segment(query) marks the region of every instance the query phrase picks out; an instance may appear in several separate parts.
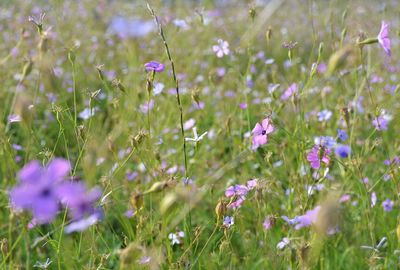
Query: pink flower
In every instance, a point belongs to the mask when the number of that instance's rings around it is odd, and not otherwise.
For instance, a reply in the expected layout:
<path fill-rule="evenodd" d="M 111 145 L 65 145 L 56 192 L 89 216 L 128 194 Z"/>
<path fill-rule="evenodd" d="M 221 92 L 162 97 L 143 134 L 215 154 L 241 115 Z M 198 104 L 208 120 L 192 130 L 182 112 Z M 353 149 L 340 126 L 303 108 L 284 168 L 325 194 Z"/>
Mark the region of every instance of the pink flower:
<path fill-rule="evenodd" d="M 391 54 L 391 42 L 389 36 L 389 28 L 390 30 L 389 24 L 382 21 L 381 28 L 377 38 L 379 43 L 383 48 L 388 56 L 392 55 Z"/>
<path fill-rule="evenodd" d="M 275 128 L 271 122 L 269 116 L 262 121 L 261 126 L 258 122 L 252 131 L 253 138 L 252 141 L 252 146 L 253 150 L 257 149 L 258 147 L 267 143 L 268 141 L 267 135 L 271 133 L 275 130 Z"/>
<path fill-rule="evenodd" d="M 296 93 L 298 89 L 296 83 L 292 83 L 285 91 L 281 96 L 281 100 L 285 100 L 289 99 L 292 95 Z"/>
<path fill-rule="evenodd" d="M 315 145 L 308 154 L 307 156 L 307 160 L 309 161 L 312 168 L 315 169 L 319 169 L 321 164 L 321 161 L 327 165 L 329 164 L 330 160 L 329 156 L 328 156 L 331 152 L 331 150 L 326 148 L 323 146 Z"/>

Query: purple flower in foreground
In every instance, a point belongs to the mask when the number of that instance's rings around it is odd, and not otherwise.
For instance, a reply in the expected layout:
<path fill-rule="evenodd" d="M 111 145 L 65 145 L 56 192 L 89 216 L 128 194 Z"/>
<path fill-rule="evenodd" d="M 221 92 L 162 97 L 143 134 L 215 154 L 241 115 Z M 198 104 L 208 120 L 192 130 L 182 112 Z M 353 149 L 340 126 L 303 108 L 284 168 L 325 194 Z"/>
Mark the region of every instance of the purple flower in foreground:
<path fill-rule="evenodd" d="M 60 199 L 61 203 L 69 210 L 70 217 L 74 220 L 79 220 L 87 216 L 89 216 L 98 212 L 102 212 L 95 206 L 96 201 L 100 198 L 102 193 L 100 188 L 94 188 L 90 191 L 88 191 L 85 184 L 81 182 L 69 182 L 61 184 L 57 190 L 57 194 Z"/>
<path fill-rule="evenodd" d="M 330 160 L 329 156 L 328 156 L 331 152 L 332 151 L 322 146 L 315 145 L 308 154 L 307 156 L 307 160 L 308 160 L 310 164 L 313 169 L 319 169 L 321 165 L 321 162 L 325 163 L 327 165 L 329 164 Z"/>
<path fill-rule="evenodd" d="M 292 83 L 284 92 L 281 96 L 280 99 L 282 100 L 286 100 L 288 99 L 297 92 L 298 88 L 296 83 Z"/>
<path fill-rule="evenodd" d="M 161 63 L 156 61 L 151 61 L 149 62 L 144 65 L 147 72 L 148 71 L 160 72 L 164 71 L 165 65 Z"/>
<path fill-rule="evenodd" d="M 390 30 L 389 24 L 383 21 L 382 20 L 381 28 L 377 38 L 379 43 L 383 48 L 387 55 L 390 56 L 391 54 L 391 42 L 389 36 L 389 28 Z"/>
<path fill-rule="evenodd" d="M 384 211 L 388 212 L 392 211 L 394 203 L 392 200 L 388 199 L 386 199 L 386 200 L 382 202 L 382 206 L 384 210 Z"/>
<path fill-rule="evenodd" d="M 252 141 L 252 145 L 253 151 L 262 145 L 266 144 L 268 141 L 267 135 L 271 133 L 275 130 L 275 128 L 271 122 L 269 116 L 262 121 L 261 126 L 258 122 L 252 131 L 253 138 Z"/>
<path fill-rule="evenodd" d="M 35 223 L 43 224 L 44 223 L 50 223 L 57 215 L 59 208 L 58 201 L 59 203 L 58 189 L 62 181 L 69 173 L 71 168 L 68 161 L 60 158 L 55 158 L 46 167 L 42 167 L 38 161 L 33 161 L 24 166 L 19 173 L 18 177 L 20 181 L 20 185 L 12 189 L 9 194 L 12 207 L 18 210 L 28 210 L 32 212 Z"/>
<path fill-rule="evenodd" d="M 350 146 L 346 145 L 338 145 L 335 150 L 336 157 L 337 156 L 341 158 L 346 158 L 350 156 L 351 150 Z"/>

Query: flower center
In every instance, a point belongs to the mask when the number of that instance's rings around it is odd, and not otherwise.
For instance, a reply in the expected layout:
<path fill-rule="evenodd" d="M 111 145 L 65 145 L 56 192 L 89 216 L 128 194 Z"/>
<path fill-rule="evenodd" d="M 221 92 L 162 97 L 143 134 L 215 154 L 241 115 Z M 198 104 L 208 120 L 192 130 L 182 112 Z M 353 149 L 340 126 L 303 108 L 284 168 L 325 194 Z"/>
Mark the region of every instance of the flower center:
<path fill-rule="evenodd" d="M 41 196 L 44 197 L 49 197 L 51 193 L 51 190 L 48 188 L 46 188 L 41 191 Z"/>
<path fill-rule="evenodd" d="M 261 134 L 264 135 L 266 134 L 266 130 L 263 130 Z"/>

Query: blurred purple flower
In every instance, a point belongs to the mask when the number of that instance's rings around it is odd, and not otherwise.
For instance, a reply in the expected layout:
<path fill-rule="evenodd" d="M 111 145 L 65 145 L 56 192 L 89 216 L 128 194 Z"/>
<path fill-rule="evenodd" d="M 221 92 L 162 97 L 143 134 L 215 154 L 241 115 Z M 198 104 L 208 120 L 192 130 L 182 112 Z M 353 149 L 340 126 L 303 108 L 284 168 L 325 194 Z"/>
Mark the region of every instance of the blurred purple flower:
<path fill-rule="evenodd" d="M 375 118 L 374 119 L 372 122 L 373 126 L 375 127 L 377 131 L 386 130 L 388 129 L 388 121 L 382 116 L 377 116 L 379 117 Z"/>
<path fill-rule="evenodd" d="M 308 160 L 310 164 L 313 169 L 319 169 L 321 164 L 321 161 L 327 165 L 329 164 L 330 160 L 329 156 L 328 156 L 331 152 L 331 150 L 326 148 L 323 146 L 315 145 L 308 154 L 307 156 L 307 160 Z"/>
<path fill-rule="evenodd" d="M 295 229 L 298 230 L 304 227 L 307 227 L 311 225 L 317 221 L 318 214 L 320 210 L 321 207 L 320 206 L 316 206 L 315 208 L 306 212 L 306 214 L 297 217 L 297 224 L 295 225 Z"/>
<path fill-rule="evenodd" d="M 323 110 L 317 113 L 318 121 L 323 122 L 323 121 L 327 121 L 331 118 L 332 114 L 333 113 L 329 110 L 325 110 L 327 109 Z"/>
<path fill-rule="evenodd" d="M 377 38 L 379 43 L 383 48 L 387 55 L 390 56 L 391 54 L 391 42 L 389 36 L 389 31 L 390 27 L 389 24 L 384 21 L 382 21 L 381 26 L 381 28 Z"/>
<path fill-rule="evenodd" d="M 19 173 L 18 177 L 20 181 L 20 185 L 12 189 L 9 194 L 12 207 L 18 210 L 28 210 L 32 212 L 34 220 L 38 223 L 50 223 L 56 216 L 59 209 L 59 198 L 57 195 L 58 189 L 62 181 L 69 173 L 71 168 L 69 161 L 59 158 L 55 158 L 46 167 L 42 167 L 38 161 L 33 161 L 24 166 Z"/>
<path fill-rule="evenodd" d="M 68 182 L 60 185 L 57 191 L 57 195 L 63 205 L 69 210 L 69 214 L 72 220 L 79 220 L 83 218 L 94 214 L 101 211 L 95 205 L 97 201 L 101 196 L 101 189 L 96 187 L 89 191 L 87 189 L 85 184 L 81 182 Z"/>
<path fill-rule="evenodd" d="M 164 71 L 165 65 L 161 63 L 156 61 L 151 61 L 149 62 L 144 65 L 147 72 L 148 71 L 160 72 Z"/>
<path fill-rule="evenodd" d="M 236 185 L 228 187 L 225 193 L 225 196 L 229 198 L 229 197 L 238 196 L 245 196 L 247 194 L 248 190 L 248 188 L 244 185 Z"/>
<path fill-rule="evenodd" d="M 348 136 L 346 131 L 341 129 L 338 129 L 337 132 L 337 137 L 342 141 L 343 141 L 347 140 Z"/>
<path fill-rule="evenodd" d="M 386 199 L 386 200 L 382 202 L 382 206 L 384 210 L 384 211 L 388 212 L 392 211 L 394 204 L 394 202 L 392 200 L 388 199 Z"/>
<path fill-rule="evenodd" d="M 284 92 L 281 96 L 280 99 L 282 100 L 286 100 L 288 99 L 298 91 L 298 88 L 296 83 L 292 83 Z"/>
<path fill-rule="evenodd" d="M 73 222 L 66 226 L 65 227 L 64 232 L 68 234 L 74 232 L 81 232 L 85 230 L 89 227 L 97 223 L 102 219 L 102 214 L 98 212 L 96 212 L 89 216 L 79 220 Z"/>
<path fill-rule="evenodd" d="M 349 145 L 338 145 L 335 150 L 336 157 L 337 156 L 341 158 L 345 158 L 349 157 L 351 153 L 351 149 Z"/>

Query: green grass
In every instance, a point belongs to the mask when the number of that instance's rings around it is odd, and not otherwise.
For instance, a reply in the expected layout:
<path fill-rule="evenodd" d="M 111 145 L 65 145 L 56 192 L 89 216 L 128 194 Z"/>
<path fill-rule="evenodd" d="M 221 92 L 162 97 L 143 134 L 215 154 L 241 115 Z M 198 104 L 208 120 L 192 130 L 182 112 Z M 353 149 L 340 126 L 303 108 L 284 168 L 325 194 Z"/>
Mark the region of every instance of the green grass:
<path fill-rule="evenodd" d="M 399 261 L 398 218 L 399 200 L 398 165 L 385 166 L 383 161 L 399 155 L 399 79 L 397 73 L 387 67 L 398 68 L 398 3 L 389 0 L 385 3 L 358 1 L 274 1 L 268 6 L 246 1 L 227 1 L 225 5 L 212 1 L 149 1 L 162 26 L 165 40 L 175 67 L 176 83 L 163 40 L 144 1 L 34 1 L 2 1 L 0 17 L 0 75 L 1 81 L 0 112 L 3 117 L 0 130 L 0 269 L 38 269 L 33 265 L 51 260 L 50 269 L 397 269 Z M 71 175 L 80 179 L 90 187 L 100 186 L 104 194 L 99 203 L 104 211 L 104 220 L 80 233 L 65 234 L 63 229 L 69 222 L 66 211 L 61 211 L 54 222 L 27 230 L 31 216 L 29 212 L 17 213 L 10 206 L 8 191 L 18 183 L 18 171 L 31 160 L 38 160 L 44 164 L 56 157 L 63 157 L 72 163 Z M 338 128 L 346 129 L 350 137 L 343 144 L 351 145 L 350 158 L 340 159 L 332 152 L 328 176 L 323 176 L 324 167 L 318 171 L 320 177 L 316 180 L 306 158 L 317 136 L 336 136 Z M 230 202 L 224 195 L 227 187 L 243 183 L 258 178 L 257 188 L 249 192 L 241 208 L 237 210 L 228 209 L 223 216 L 234 216 L 234 225 L 228 229 L 222 226 L 222 216 L 216 217 L 215 208 L 220 200 Z M 122 39 L 109 32 L 110 21 L 116 15 L 144 20 L 155 26 L 153 31 L 143 37 Z M 368 37 L 377 37 L 382 19 L 391 24 L 392 56 L 388 58 L 379 44 L 371 44 L 360 48 L 356 43 L 361 31 Z M 165 64 L 165 71 L 155 74 L 154 83 L 164 83 L 162 94 L 150 93 L 155 107 L 146 114 L 139 109 L 150 101 L 146 87 L 151 79 L 143 65 L 153 59 Z M 251 129 L 269 115 L 276 129 L 269 137 L 268 143 L 255 151 L 251 150 Z M 316 223 L 297 231 L 280 217 L 301 216 L 318 205 L 322 207 Z M 184 149 L 181 125 L 193 118 L 199 134 L 209 132 L 199 143 L 187 142 Z M 349 47 L 343 64 L 326 73 L 311 72 L 313 63 L 332 63 L 332 55 Z M 387 130 L 377 131 L 371 123 L 383 111 L 392 116 Z M 218 38 L 229 42 L 230 55 L 217 58 L 212 49 Z M 49 35 L 40 34 L 27 16 L 46 11 L 43 28 Z M 282 102 L 280 95 L 294 81 L 300 89 L 294 97 Z M 339 224 L 339 231 L 331 236 L 320 232 L 325 225 Z M 173 245 L 167 235 L 184 230 L 181 244 Z M 333 113 L 328 121 L 319 122 L 316 113 L 325 109 Z M 78 115 L 87 108 L 95 108 L 95 115 L 85 120 Z M 394 202 L 393 211 L 385 212 L 381 203 L 388 198 Z M 269 231 L 262 227 L 266 217 L 274 217 L 275 223 Z M 173 24 L 173 19 L 184 19 L 190 28 L 186 30 Z M 383 237 L 387 237 L 387 243 L 375 251 L 360 246 L 376 246 Z M 324 189 L 308 194 L 307 187 L 323 183 Z M 9 124 L 9 114 L 19 114 L 23 121 Z M 299 43 L 290 53 L 282 44 L 290 41 Z M 276 245 L 286 236 L 291 243 L 281 250 Z M 134 207 L 137 211 L 132 218 L 125 217 L 124 212 Z M 126 173 L 139 172 L 134 181 L 127 181 Z M 372 191 L 379 197 L 376 206 L 371 208 Z M 350 200 L 343 203 L 336 202 L 344 194 L 350 195 Z M 267 90 L 270 84 L 281 84 L 272 94 Z M 145 256 L 150 256 L 150 262 L 142 265 L 137 262 Z M 183 185 L 185 176 L 193 180 L 193 185 Z M 120 90 L 111 79 L 119 80 L 125 91 Z M 205 106 L 197 110 L 194 96 Z M 374 76 L 382 77 L 382 82 L 370 82 Z M 190 127 L 183 137 L 194 137 Z M 103 80 L 99 77 L 98 65 L 102 65 Z M 361 95 L 363 112 L 356 105 Z M 161 188 L 147 193 L 155 183 Z M 21 145 L 23 150 L 15 151 L 13 144 Z M 175 95 L 178 82 L 180 105 Z M 220 68 L 225 68 L 225 76 L 218 75 Z M 247 109 L 239 108 L 241 103 L 247 103 Z M 266 59 L 274 59 L 274 63 L 266 64 Z M 369 184 L 361 182 L 366 176 Z M 250 77 L 254 85 L 247 85 Z"/>

